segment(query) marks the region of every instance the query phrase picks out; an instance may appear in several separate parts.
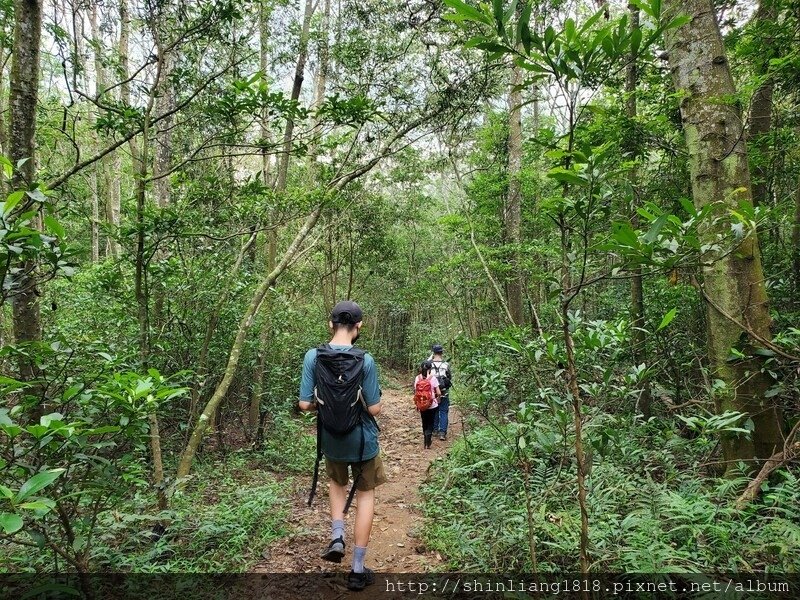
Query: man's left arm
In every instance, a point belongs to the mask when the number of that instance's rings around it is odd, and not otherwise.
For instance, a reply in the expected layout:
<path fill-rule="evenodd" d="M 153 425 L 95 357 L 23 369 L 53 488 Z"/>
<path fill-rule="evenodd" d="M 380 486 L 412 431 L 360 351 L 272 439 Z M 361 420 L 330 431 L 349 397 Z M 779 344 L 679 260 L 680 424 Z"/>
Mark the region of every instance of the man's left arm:
<path fill-rule="evenodd" d="M 305 355 L 303 364 L 300 387 L 298 407 L 304 411 L 315 411 L 317 407 L 314 395 L 314 374 L 316 359 L 316 349 L 311 349 Z"/>
<path fill-rule="evenodd" d="M 365 355 L 364 374 L 364 378 L 362 386 L 362 393 L 369 413 L 373 416 L 377 416 L 381 411 L 381 391 L 379 385 L 378 370 L 375 362 L 370 354 Z"/>

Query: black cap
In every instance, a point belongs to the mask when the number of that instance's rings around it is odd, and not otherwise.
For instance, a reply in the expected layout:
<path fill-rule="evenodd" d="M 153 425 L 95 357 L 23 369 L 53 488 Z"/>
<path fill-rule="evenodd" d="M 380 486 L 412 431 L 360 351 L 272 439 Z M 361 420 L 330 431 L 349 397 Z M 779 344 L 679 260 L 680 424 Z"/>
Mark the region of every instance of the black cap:
<path fill-rule="evenodd" d="M 443 346 L 440 344 L 434 344 L 432 347 L 432 352 L 435 354 L 441 354 L 445 351 L 444 350 Z"/>
<path fill-rule="evenodd" d="M 330 316 L 330 320 L 334 323 L 343 324 L 355 324 L 362 321 L 363 313 L 360 307 L 355 302 L 349 301 L 341 301 L 333 309 Z"/>

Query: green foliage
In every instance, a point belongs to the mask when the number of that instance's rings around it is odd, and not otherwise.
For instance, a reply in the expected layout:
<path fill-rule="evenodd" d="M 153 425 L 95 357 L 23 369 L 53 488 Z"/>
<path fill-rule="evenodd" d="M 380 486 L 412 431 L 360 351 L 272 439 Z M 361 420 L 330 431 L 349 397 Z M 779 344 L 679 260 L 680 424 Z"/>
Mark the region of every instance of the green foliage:
<path fill-rule="evenodd" d="M 278 537 L 289 534 L 285 521 L 288 509 L 287 486 L 291 486 L 291 479 L 278 483 L 271 474 L 270 463 L 237 451 L 224 460 L 201 466 L 195 479 L 197 483 L 188 490 L 175 495 L 170 510 L 154 513 L 152 509 L 153 495 L 141 489 L 111 510 L 100 512 L 96 518 L 96 532 L 89 557 L 94 568 L 108 571 L 157 573 L 168 572 L 242 572 L 260 560 L 263 549 Z M 14 569 L 26 570 L 36 566 L 47 568 L 50 558 L 47 552 L 26 553 L 26 548 L 18 547 L 12 552 L 8 549 L 0 549 Z"/>
<path fill-rule="evenodd" d="M 303 420 L 297 419 L 291 412 L 277 411 L 271 414 L 265 437 L 265 441 L 260 453 L 260 458 L 270 471 L 277 473 L 293 473 L 306 475 L 312 472 L 316 455 L 316 427 L 312 421 L 311 415 L 304 415 Z"/>
<path fill-rule="evenodd" d="M 491 6 L 482 2 L 477 9 L 459 0 L 445 0 L 446 4 L 455 10 L 456 14 L 447 14 L 444 18 L 461 23 L 467 21 L 481 24 L 492 33 L 474 37 L 466 43 L 466 47 L 475 47 L 491 53 L 493 59 L 505 54 L 512 55 L 517 65 L 533 73 L 528 82 L 550 76 L 562 86 L 574 81 L 594 88 L 606 80 L 618 67 L 619 62 L 631 53 L 639 55 L 655 43 L 666 29 L 676 28 L 687 22 L 686 17 L 678 17 L 667 23 L 661 23 L 661 2 L 657 0 L 652 3 L 641 1 L 636 3 L 657 25 L 645 35 L 641 28 L 629 29 L 627 14 L 615 20 L 608 19 L 608 8 L 600 9 L 578 26 L 573 18 L 567 18 L 560 32 L 549 25 L 542 34 L 531 27 L 530 20 L 533 3 L 525 1 L 517 16 L 517 0 L 513 0 L 506 9 L 504 0 L 494 0 Z"/>
<path fill-rule="evenodd" d="M 704 479 L 697 463 L 686 464 L 696 444 L 679 436 L 676 430 L 645 424 L 633 425 L 612 417 L 602 426 L 589 428 L 589 440 L 594 446 L 607 434 L 612 440 L 607 453 L 593 452 L 593 464 L 588 480 L 591 569 L 604 572 L 745 572 L 767 568 L 792 572 L 800 563 L 800 554 L 791 541 L 798 536 L 795 475 L 783 470 L 778 483 L 766 491 L 762 505 L 740 512 L 731 507 L 748 478 L 742 476 L 724 480 Z M 527 471 L 520 468 L 512 453 L 504 452 L 514 425 L 478 428 L 458 442 L 424 489 L 427 545 L 445 555 L 450 569 L 483 572 L 530 572 L 532 566 L 529 548 L 525 486 L 533 500 L 531 519 L 539 571 L 576 571 L 579 517 L 574 491 L 575 466 L 565 455 L 553 455 L 552 432 L 559 430 L 552 414 L 540 407 L 536 409 L 535 430 L 545 443 L 530 438 L 525 448 L 531 462 Z"/>
<path fill-rule="evenodd" d="M 198 484 L 189 492 L 176 496 L 169 511 L 158 516 L 168 524 L 165 534 L 155 539 L 152 534 L 153 519 L 149 517 L 146 505 L 132 504 L 117 512 L 103 515 L 104 535 L 95 551 L 94 560 L 105 569 L 144 572 L 242 572 L 261 558 L 261 550 L 279 536 L 286 535 L 285 517 L 288 509 L 283 484 L 278 484 L 265 468 L 268 463 L 255 461 L 243 453 L 236 453 L 223 462 L 217 462 L 200 469 L 196 477 Z"/>
<path fill-rule="evenodd" d="M 74 565 L 83 565 L 90 555 L 96 532 L 94 523 L 100 514 L 116 507 L 135 491 L 145 485 L 145 448 L 150 436 L 147 415 L 161 410 L 185 392 L 152 369 L 145 375 L 121 369 L 122 365 L 106 353 L 93 348 L 67 348 L 55 343 L 46 347 L 30 345 L 18 350 L 35 355 L 41 367 L 60 365 L 60 370 L 47 369 L 46 373 L 57 373 L 56 377 L 22 383 L 4 377 L 3 386 L 18 398 L 13 407 L 0 409 L 0 473 L 3 483 L 0 487 L 0 512 L 5 533 L 22 542 L 57 551 Z M 106 365 L 114 365 L 121 370 L 109 371 L 104 368 L 90 375 L 85 361 L 102 354 Z M 43 388 L 52 390 L 47 407 L 53 412 L 36 417 L 41 411 L 41 400 L 35 394 Z"/>
<path fill-rule="evenodd" d="M 66 235 L 64 227 L 53 215 L 53 205 L 46 187 L 36 183 L 29 189 L 12 191 L 0 205 L 0 304 L 17 293 L 29 291 L 30 287 L 38 281 L 44 281 L 59 275 L 71 276 L 74 272 L 73 251 L 63 242 Z M 4 177 L 10 179 L 15 171 L 21 164 L 15 166 L 5 157 L 0 154 L 0 164 Z M 43 218 L 44 230 L 40 229 L 36 224 L 40 210 L 46 211 Z M 37 263 L 40 267 L 40 273 L 32 274 L 30 266 L 25 263 Z"/>

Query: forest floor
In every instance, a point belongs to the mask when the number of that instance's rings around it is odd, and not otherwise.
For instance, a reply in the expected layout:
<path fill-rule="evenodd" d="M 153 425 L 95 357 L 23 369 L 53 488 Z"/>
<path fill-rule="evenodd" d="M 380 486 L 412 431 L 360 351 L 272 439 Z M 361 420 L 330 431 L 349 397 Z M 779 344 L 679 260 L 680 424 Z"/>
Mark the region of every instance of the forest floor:
<path fill-rule="evenodd" d="M 423 517 L 417 506 L 420 500 L 419 489 L 433 461 L 447 452 L 461 419 L 451 408 L 448 441 L 439 441 L 435 436 L 432 449 L 424 450 L 420 418 L 412 403 L 410 389 L 399 389 L 397 384 L 383 390 L 381 414 L 378 418 L 381 429 L 380 444 L 384 464 L 389 481 L 376 489 L 375 517 L 365 564 L 377 572 L 406 573 L 422 573 L 436 569 L 444 561 L 439 554 L 426 549 L 420 536 Z M 347 573 L 350 569 L 353 545 L 353 526 L 356 504 L 355 500 L 345 520 L 346 532 L 346 554 L 340 565 L 324 561 L 318 556 L 330 541 L 330 520 L 327 495 L 327 484 L 323 463 L 321 467 L 320 485 L 312 507 L 306 506 L 312 475 L 296 478 L 289 524 L 295 533 L 279 540 L 264 551 L 264 559 L 252 569 L 257 573 Z"/>

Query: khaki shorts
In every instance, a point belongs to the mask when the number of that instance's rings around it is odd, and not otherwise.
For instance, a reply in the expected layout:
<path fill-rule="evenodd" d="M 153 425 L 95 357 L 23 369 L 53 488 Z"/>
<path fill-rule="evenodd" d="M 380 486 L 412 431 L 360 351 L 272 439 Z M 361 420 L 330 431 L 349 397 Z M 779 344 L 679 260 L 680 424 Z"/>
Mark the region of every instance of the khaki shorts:
<path fill-rule="evenodd" d="M 356 487 L 361 491 L 369 491 L 388 481 L 380 454 L 369 460 L 362 462 L 351 463 L 332 461 L 326 458 L 326 472 L 330 479 L 342 486 L 347 486 L 349 479 L 348 466 L 350 466 L 354 481 L 361 474 Z"/>

